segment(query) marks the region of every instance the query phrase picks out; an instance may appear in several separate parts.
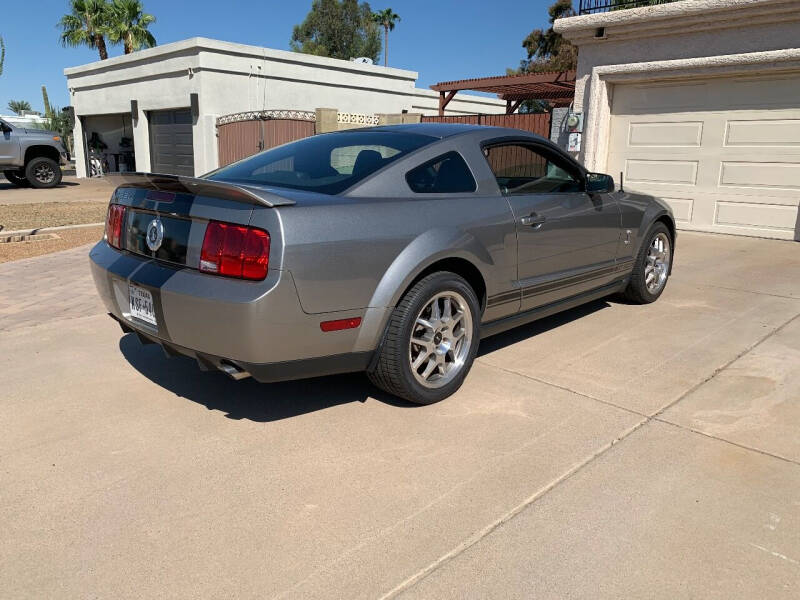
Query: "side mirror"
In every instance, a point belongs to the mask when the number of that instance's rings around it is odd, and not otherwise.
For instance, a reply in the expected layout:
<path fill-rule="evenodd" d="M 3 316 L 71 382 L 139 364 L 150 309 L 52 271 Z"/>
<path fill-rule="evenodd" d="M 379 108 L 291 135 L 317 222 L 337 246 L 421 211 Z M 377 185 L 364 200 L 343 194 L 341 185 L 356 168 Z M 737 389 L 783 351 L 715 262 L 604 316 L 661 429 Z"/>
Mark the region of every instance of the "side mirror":
<path fill-rule="evenodd" d="M 12 131 L 11 127 L 9 127 L 6 123 L 0 122 L 0 129 L 3 133 L 7 133 Z"/>
<path fill-rule="evenodd" d="M 614 191 L 615 186 L 613 178 L 609 175 L 597 173 L 588 173 L 586 177 L 586 191 L 591 194 L 596 193 L 609 193 Z"/>

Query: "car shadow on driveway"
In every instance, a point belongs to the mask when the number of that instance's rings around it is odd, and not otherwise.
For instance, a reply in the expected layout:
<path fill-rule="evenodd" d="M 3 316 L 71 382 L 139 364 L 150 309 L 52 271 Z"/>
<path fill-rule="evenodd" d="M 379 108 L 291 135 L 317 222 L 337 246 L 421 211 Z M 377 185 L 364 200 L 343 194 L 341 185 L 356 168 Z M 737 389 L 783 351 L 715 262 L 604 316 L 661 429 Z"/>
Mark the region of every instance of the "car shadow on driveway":
<path fill-rule="evenodd" d="M 480 357 L 548 331 L 606 308 L 610 307 L 612 302 L 617 303 L 622 301 L 607 299 L 596 300 L 569 310 L 550 316 L 482 340 L 477 356 Z"/>
<path fill-rule="evenodd" d="M 126 360 L 138 371 L 153 382 L 174 394 L 205 406 L 210 410 L 217 410 L 234 420 L 245 419 L 257 422 L 270 422 L 298 416 L 350 402 L 364 402 L 369 398 L 400 408 L 423 408 L 390 395 L 372 386 L 364 374 L 355 373 L 276 383 L 260 383 L 252 379 L 233 381 L 220 372 L 201 372 L 195 361 L 187 357 L 167 358 L 157 344 L 142 345 L 134 334 L 126 334 L 120 339 L 119 348 Z M 497 335 L 482 341 L 478 355 L 485 355 L 588 315 L 609 306 L 605 300 L 599 300 Z"/>

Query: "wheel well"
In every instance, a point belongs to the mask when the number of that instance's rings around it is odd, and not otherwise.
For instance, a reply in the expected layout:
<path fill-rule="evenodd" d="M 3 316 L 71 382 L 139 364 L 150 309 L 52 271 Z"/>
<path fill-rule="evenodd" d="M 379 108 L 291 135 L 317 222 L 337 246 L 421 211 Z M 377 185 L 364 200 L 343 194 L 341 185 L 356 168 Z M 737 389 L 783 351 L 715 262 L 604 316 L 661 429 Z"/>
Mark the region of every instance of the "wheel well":
<path fill-rule="evenodd" d="M 481 312 L 485 308 L 486 302 L 486 285 L 482 275 L 478 268 L 468 260 L 454 257 L 440 260 L 433 263 L 420 272 L 404 291 L 402 297 L 421 279 L 433 273 L 437 272 L 446 271 L 454 273 L 465 279 L 474 290 L 479 301 Z"/>
<path fill-rule="evenodd" d="M 657 218 L 655 222 L 661 222 L 665 224 L 665 225 L 669 230 L 673 245 L 674 243 L 676 232 L 675 225 L 674 221 L 667 215 L 665 214 Z"/>
<path fill-rule="evenodd" d="M 59 151 L 54 147 L 46 145 L 35 145 L 37 146 L 32 146 L 26 149 L 25 156 L 25 164 L 27 165 L 29 161 L 35 158 L 42 157 L 50 158 L 58 164 L 60 158 Z"/>

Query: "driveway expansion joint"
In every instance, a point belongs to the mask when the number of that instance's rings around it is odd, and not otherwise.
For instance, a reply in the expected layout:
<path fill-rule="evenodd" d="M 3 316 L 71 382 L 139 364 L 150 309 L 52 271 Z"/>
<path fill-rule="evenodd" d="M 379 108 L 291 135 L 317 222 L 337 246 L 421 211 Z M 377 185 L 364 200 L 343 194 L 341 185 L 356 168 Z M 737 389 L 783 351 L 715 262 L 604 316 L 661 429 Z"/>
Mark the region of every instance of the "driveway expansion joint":
<path fill-rule="evenodd" d="M 415 586 L 436 571 L 478 543 L 501 526 L 509 522 L 560 485 L 570 479 L 644 426 L 653 421 L 670 425 L 694 433 L 789 463 L 799 464 L 793 460 L 702 433 L 665 420 L 660 417 L 664 412 L 710 381 L 729 366 L 779 332 L 799 317 L 798 313 L 757 340 L 692 387 L 651 415 L 646 415 L 562 386 L 495 365 L 490 365 L 502 371 L 513 374 L 581 396 L 591 400 L 641 416 L 642 420 L 626 430 L 610 442 L 602 446 L 590 456 L 535 492 L 525 500 L 485 527 L 478 531 L 435 561 L 417 572 L 380 597 L 381 600 L 388 600 Z"/>

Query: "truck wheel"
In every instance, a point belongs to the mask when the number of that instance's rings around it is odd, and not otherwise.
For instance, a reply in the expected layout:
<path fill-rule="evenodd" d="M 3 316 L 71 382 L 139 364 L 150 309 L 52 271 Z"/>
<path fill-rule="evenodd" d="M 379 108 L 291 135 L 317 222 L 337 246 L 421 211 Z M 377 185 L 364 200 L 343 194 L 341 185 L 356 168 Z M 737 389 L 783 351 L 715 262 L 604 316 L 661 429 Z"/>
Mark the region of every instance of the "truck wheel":
<path fill-rule="evenodd" d="M 369 379 L 383 390 L 417 404 L 431 404 L 444 399 L 459 389 L 471 367 L 478 349 L 480 311 L 479 302 L 471 286 L 462 277 L 450 272 L 437 272 L 422 279 L 409 290 L 392 313 L 384 340 L 375 367 L 368 372 Z"/>
<path fill-rule="evenodd" d="M 2 172 L 7 180 L 14 185 L 20 187 L 28 187 L 29 183 L 25 177 L 22 170 L 7 170 Z"/>
<path fill-rule="evenodd" d="M 30 161 L 26 166 L 25 172 L 26 178 L 31 185 L 36 188 L 51 188 L 56 186 L 61 182 L 62 174 L 60 167 L 56 161 L 46 157 L 36 157 Z"/>

